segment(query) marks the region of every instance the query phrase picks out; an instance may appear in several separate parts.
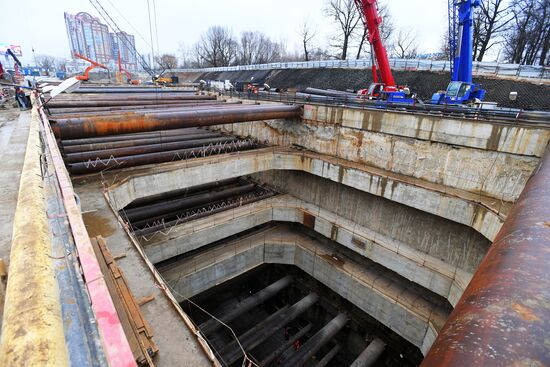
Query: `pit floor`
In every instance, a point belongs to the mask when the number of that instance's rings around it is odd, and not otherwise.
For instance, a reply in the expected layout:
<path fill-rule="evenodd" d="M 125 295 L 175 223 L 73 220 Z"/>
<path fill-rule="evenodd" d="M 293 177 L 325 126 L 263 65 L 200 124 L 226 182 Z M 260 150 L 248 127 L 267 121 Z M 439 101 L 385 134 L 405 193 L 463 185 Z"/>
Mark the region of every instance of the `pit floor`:
<path fill-rule="evenodd" d="M 422 355 L 418 349 L 382 325 L 374 319 L 295 266 L 271 264 L 264 264 L 224 283 L 209 289 L 181 303 L 182 308 L 186 311 L 197 325 L 209 320 L 209 316 L 202 310 L 206 310 L 215 316 L 233 307 L 239 302 L 286 275 L 292 275 L 293 279 L 290 285 L 261 304 L 246 312 L 228 324 L 237 335 L 241 335 L 284 305 L 291 305 L 309 293 L 314 292 L 320 296 L 319 300 L 299 317 L 287 325 L 296 330 L 309 323 L 313 324 L 311 330 L 301 339 L 302 345 L 339 312 L 345 312 L 350 319 L 342 330 L 318 352 L 305 366 L 313 366 L 337 343 L 342 347 L 330 362 L 330 366 L 340 367 L 349 366 L 366 346 L 365 337 L 369 340 L 375 336 L 385 341 L 387 345 L 384 352 L 378 359 L 374 366 L 417 366 L 422 359 Z M 250 358 L 261 360 L 284 343 L 284 329 L 282 327 L 250 352 Z M 231 342 L 233 337 L 227 328 L 223 327 L 212 334 L 206 335 L 214 350 L 219 350 Z M 291 346 L 277 359 L 282 363 L 294 353 Z M 230 366 L 240 366 L 242 362 L 242 358 Z M 271 365 L 278 365 L 275 360 Z"/>

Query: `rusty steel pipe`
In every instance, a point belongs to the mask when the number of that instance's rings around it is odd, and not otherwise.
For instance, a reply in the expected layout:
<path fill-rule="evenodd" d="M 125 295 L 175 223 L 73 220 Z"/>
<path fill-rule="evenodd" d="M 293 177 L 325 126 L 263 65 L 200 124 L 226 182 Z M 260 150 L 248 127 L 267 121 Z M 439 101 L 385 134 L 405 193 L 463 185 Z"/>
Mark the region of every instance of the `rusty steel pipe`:
<path fill-rule="evenodd" d="M 264 105 L 250 107 L 243 105 L 241 108 L 189 111 L 185 111 L 170 117 L 152 114 L 147 116 L 130 119 L 107 119 L 97 118 L 58 120 L 52 123 L 52 129 L 58 139 L 76 139 L 81 138 L 161 130 L 167 130 L 188 127 L 206 126 L 253 121 L 275 119 L 296 118 L 300 116 L 301 106 L 285 105 Z"/>
<path fill-rule="evenodd" d="M 57 115 L 51 116 L 50 120 L 56 121 L 59 120 L 77 120 L 83 118 L 123 119 L 141 117 L 150 115 L 161 116 L 168 116 L 171 114 L 176 114 L 183 111 L 192 110 L 211 110 L 221 108 L 229 109 L 234 108 L 242 108 L 241 104 L 233 103 L 224 103 L 222 104 L 219 103 L 215 104 L 206 104 L 191 106 L 174 106 L 171 104 L 165 106 L 165 108 L 159 109 L 127 110 L 114 111 L 110 112 L 104 111 L 97 112 L 77 113 L 66 115 Z"/>
<path fill-rule="evenodd" d="M 166 111 L 162 110 L 154 111 L 149 113 L 135 112 L 127 114 L 122 112 L 115 116 L 81 117 L 65 119 L 61 118 L 55 118 L 53 123 L 74 125 L 90 123 L 98 124 L 109 123 L 109 126 L 116 124 L 120 125 L 129 119 L 148 119 L 156 122 L 162 120 L 170 120 L 187 118 L 208 116 L 215 115 L 215 108 L 207 107 L 186 108 L 182 110 L 168 110 Z M 292 107 L 285 105 L 231 105 L 221 107 L 222 112 L 220 115 L 225 114 L 226 110 L 233 109 L 237 111 L 242 115 L 264 111 L 278 111 L 281 107 L 283 111 L 288 109 L 283 107 Z M 200 127 L 198 126 L 185 126 L 176 128 L 195 127 Z M 131 131 L 127 133 L 135 133 L 135 131 Z M 200 111 L 202 113 L 197 115 Z"/>
<path fill-rule="evenodd" d="M 171 99 L 190 96 L 191 95 L 197 95 L 193 93 L 187 93 L 175 92 L 159 94 L 145 93 L 137 93 L 122 93 L 114 95 L 112 94 L 81 94 L 77 95 L 69 94 L 71 95 L 62 94 L 56 97 L 55 100 L 60 100 L 64 101 L 69 100 L 77 101 L 84 100 L 139 100 L 144 99 L 148 100 L 155 99 Z"/>
<path fill-rule="evenodd" d="M 156 203 L 149 205 L 125 210 L 124 214 L 130 222 L 147 219 L 153 217 L 159 216 L 170 212 L 183 210 L 191 207 L 205 204 L 223 199 L 227 197 L 245 194 L 251 191 L 255 188 L 255 184 L 252 183 L 244 185 L 212 192 L 208 192 L 188 197 L 180 198 L 162 202 Z"/>
<path fill-rule="evenodd" d="M 119 148 L 99 150 L 90 151 L 65 154 L 64 158 L 65 162 L 72 163 L 81 162 L 89 160 L 102 159 L 107 159 L 111 157 L 128 156 L 158 152 L 205 146 L 213 144 L 229 142 L 238 140 L 239 138 L 232 136 L 224 136 L 226 137 L 213 138 L 207 137 L 203 139 L 196 139 L 192 140 L 171 142 L 169 143 L 164 142 L 157 144 L 143 145 Z"/>
<path fill-rule="evenodd" d="M 63 148 L 64 153 L 68 154 L 95 151 L 106 150 L 130 147 L 137 147 L 145 145 L 163 144 L 165 143 L 182 142 L 192 140 L 227 137 L 227 135 L 213 133 L 211 134 L 198 133 L 196 134 L 182 134 L 157 138 L 138 139 L 132 140 L 126 140 L 113 142 L 78 145 L 72 145 Z"/>
<path fill-rule="evenodd" d="M 124 168 L 142 165 L 167 162 L 184 159 L 187 156 L 199 156 L 205 153 L 205 149 L 201 148 L 191 148 L 187 149 L 161 152 L 130 156 L 118 157 L 115 159 L 97 160 L 89 162 L 81 162 L 72 164 L 68 164 L 68 169 L 71 174 L 81 174 L 99 172 L 106 169 L 120 168 Z M 250 141 L 238 141 L 238 150 L 253 149 L 257 143 Z M 233 151 L 231 147 L 222 147 L 220 150 L 221 154 Z"/>
<path fill-rule="evenodd" d="M 71 139 L 62 140 L 61 142 L 64 147 L 88 144 L 106 143 L 130 140 L 141 139 L 159 138 L 167 136 L 170 136 L 198 134 L 206 135 L 213 132 L 205 129 L 192 127 L 194 128 L 184 128 L 169 130 L 160 130 L 148 132 L 134 133 L 115 135 L 105 136 L 93 138 Z"/>
<path fill-rule="evenodd" d="M 89 112 L 101 112 L 124 111 L 128 111 L 148 109 L 154 110 L 158 109 L 182 107 L 187 107 L 207 105 L 226 104 L 242 104 L 242 101 L 204 100 L 205 101 L 198 100 L 196 101 L 182 101 L 178 104 L 170 104 L 170 106 L 166 106 L 165 104 L 145 105 L 123 106 L 86 107 L 53 107 L 45 106 L 49 115 L 53 117 L 62 114 L 75 114 Z"/>
<path fill-rule="evenodd" d="M 531 176 L 469 284 L 429 351 L 421 366 L 425 367 L 446 366 L 550 366 L 550 220 L 550 150 L 548 146 L 539 166 Z"/>
<path fill-rule="evenodd" d="M 91 100 L 79 101 L 71 101 L 73 100 L 62 101 L 52 100 L 47 104 L 48 108 L 65 107 L 94 107 L 117 106 L 151 105 L 155 105 L 162 104 L 166 105 L 173 104 L 177 104 L 184 100 L 215 100 L 216 96 L 198 96 L 193 95 L 175 100 L 171 100 L 155 99 L 139 101 L 133 100 L 115 100 L 95 101 Z"/>
<path fill-rule="evenodd" d="M 104 93 L 108 94 L 129 93 L 172 93 L 176 92 L 185 93 L 195 93 L 195 90 L 181 90 L 170 88 L 143 87 L 114 87 L 82 87 L 72 92 L 80 94 L 85 93 Z"/>

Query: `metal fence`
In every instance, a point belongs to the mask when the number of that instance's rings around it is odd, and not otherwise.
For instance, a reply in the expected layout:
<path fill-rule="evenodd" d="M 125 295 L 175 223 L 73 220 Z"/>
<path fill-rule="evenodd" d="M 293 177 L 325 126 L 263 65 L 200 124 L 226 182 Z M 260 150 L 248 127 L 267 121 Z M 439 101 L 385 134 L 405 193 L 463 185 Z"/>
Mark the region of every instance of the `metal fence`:
<path fill-rule="evenodd" d="M 174 69 L 169 71 L 176 72 L 215 72 L 234 71 L 257 70 L 282 69 L 301 69 L 324 68 L 364 69 L 372 66 L 370 59 L 360 59 L 356 60 L 331 60 L 300 62 L 288 62 L 248 65 L 195 69 L 188 68 L 184 69 Z M 550 67 L 512 64 L 506 64 L 494 62 L 473 62 L 473 73 L 477 75 L 490 75 L 536 79 L 550 79 Z M 424 60 L 410 59 L 390 59 L 390 64 L 393 70 L 397 70 L 418 71 L 416 70 L 437 71 L 449 71 L 450 65 L 449 61 Z"/>

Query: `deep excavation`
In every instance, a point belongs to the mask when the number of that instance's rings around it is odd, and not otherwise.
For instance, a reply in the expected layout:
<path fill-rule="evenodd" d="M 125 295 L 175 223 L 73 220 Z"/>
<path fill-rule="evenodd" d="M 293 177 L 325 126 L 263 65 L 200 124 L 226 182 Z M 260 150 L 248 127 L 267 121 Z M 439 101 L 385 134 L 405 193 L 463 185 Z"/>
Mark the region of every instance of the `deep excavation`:
<path fill-rule="evenodd" d="M 346 4 L 357 26 L 349 41 L 354 45 L 360 35 L 362 48 L 336 58 L 312 46 L 311 30 L 304 23 L 299 55 L 304 48 L 305 61 L 288 60 L 245 62 L 237 58 L 247 37 L 269 43 L 273 52 L 284 46 L 259 33 L 245 32 L 239 41 L 224 27 L 211 27 L 198 41 L 204 43 L 223 35 L 235 53 L 233 61 L 206 60 L 205 44 L 194 45 L 193 67 L 178 68 L 177 62 L 155 51 L 156 6 L 173 34 L 190 25 L 189 17 L 200 13 L 201 23 L 210 21 L 208 12 L 178 12 L 178 24 L 169 23 L 164 2 L 147 1 L 152 57 L 140 54 L 134 36 L 123 31 L 99 0 L 89 0 L 100 18 L 85 12 L 64 15 L 72 59 L 61 69 L 24 67 L 29 53 L 1 43 L 0 85 L 21 110 L 0 107 L 0 301 L 1 311 L 0 366 L 101 366 L 338 367 L 443 367 L 550 366 L 550 173 L 548 81 L 543 35 L 547 6 L 540 1 L 523 28 L 533 65 L 474 62 L 471 55 L 480 52 L 480 23 L 488 10 L 501 1 L 448 0 L 445 43 L 448 55 L 396 55 L 381 21 L 387 14 L 386 2 L 371 0 L 326 0 L 326 12 Z M 511 33 L 525 11 L 514 2 L 510 7 L 516 14 L 492 49 L 510 53 Z M 290 29 L 268 2 L 262 2 L 262 25 L 277 20 L 279 32 Z M 227 22 L 253 23 L 242 6 L 230 5 L 244 16 L 223 15 Z M 286 10 L 289 20 L 304 3 L 296 2 Z M 32 49 L 34 62 L 46 60 Z M 426 14 L 421 23 L 431 24 L 434 18 Z"/>

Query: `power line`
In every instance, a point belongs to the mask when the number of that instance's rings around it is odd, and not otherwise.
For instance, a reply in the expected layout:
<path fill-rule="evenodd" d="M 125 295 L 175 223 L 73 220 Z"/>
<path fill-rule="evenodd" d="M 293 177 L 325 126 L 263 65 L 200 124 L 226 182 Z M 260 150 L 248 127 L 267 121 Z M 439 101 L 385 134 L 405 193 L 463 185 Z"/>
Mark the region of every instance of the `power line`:
<path fill-rule="evenodd" d="M 141 54 L 137 50 L 134 44 L 129 41 L 126 33 L 121 31 L 121 30 L 98 0 L 89 0 L 90 2 L 99 13 L 103 19 L 111 29 L 122 36 L 122 39 L 128 48 L 134 52 L 139 61 L 143 68 L 149 75 L 153 76 L 155 75 L 154 71 L 147 63 Z"/>
<path fill-rule="evenodd" d="M 151 47 L 151 46 L 147 40 L 144 37 L 130 22 L 123 14 L 123 13 L 119 11 L 115 5 L 110 1 L 112 0 L 107 0 L 108 2 L 113 8 L 126 22 L 140 38 L 144 41 L 147 46 Z"/>
<path fill-rule="evenodd" d="M 160 56 L 159 44 L 158 31 L 157 24 L 158 24 L 157 20 L 156 7 L 156 0 L 152 0 L 153 2 L 154 19 L 156 39 L 157 47 L 157 56 L 161 57 Z"/>
<path fill-rule="evenodd" d="M 148 14 L 149 27 L 150 31 L 151 47 L 151 57 L 150 61 L 153 66 L 154 64 L 154 45 L 153 36 L 151 19 L 150 4 L 150 0 L 147 0 Z"/>

